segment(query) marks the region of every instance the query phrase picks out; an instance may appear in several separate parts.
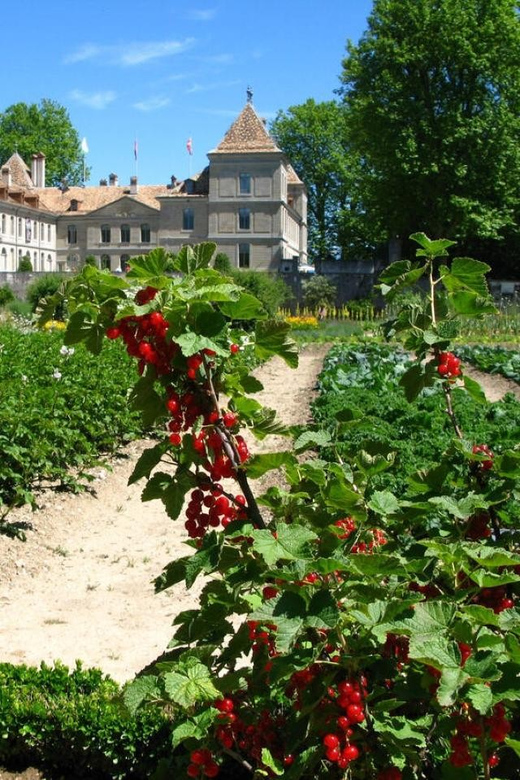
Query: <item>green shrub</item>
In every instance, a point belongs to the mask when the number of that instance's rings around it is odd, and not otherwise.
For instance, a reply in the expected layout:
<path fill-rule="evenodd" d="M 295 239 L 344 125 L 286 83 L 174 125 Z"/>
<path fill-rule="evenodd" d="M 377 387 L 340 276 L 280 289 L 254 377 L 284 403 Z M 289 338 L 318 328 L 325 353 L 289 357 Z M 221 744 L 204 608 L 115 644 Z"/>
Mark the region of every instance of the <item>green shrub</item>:
<path fill-rule="evenodd" d="M 33 268 L 31 260 L 29 255 L 24 255 L 20 260 L 18 266 L 18 272 L 32 272 Z"/>
<path fill-rule="evenodd" d="M 0 764 L 13 767 L 35 766 L 69 778 L 94 778 L 98 780 L 149 779 L 161 760 L 166 761 L 171 752 L 170 739 L 171 725 L 159 710 L 130 715 L 119 700 L 119 685 L 96 668 L 84 670 L 78 661 L 73 671 L 58 663 L 53 667 L 43 664 L 38 668 L 22 665 L 0 664 Z"/>
<path fill-rule="evenodd" d="M 214 265 L 215 270 L 217 270 L 221 273 L 226 274 L 230 274 L 232 270 L 232 267 L 230 259 L 227 254 L 220 252 L 215 256 Z"/>
<path fill-rule="evenodd" d="M 57 273 L 50 273 L 39 277 L 32 282 L 28 287 L 26 295 L 27 301 L 30 303 L 32 312 L 35 312 L 41 300 L 54 294 L 64 282 L 66 278 L 63 274 Z M 65 319 L 65 312 L 63 306 L 59 305 L 55 311 L 54 318 L 60 320 Z"/>
<path fill-rule="evenodd" d="M 324 276 L 317 275 L 303 283 L 303 295 L 305 307 L 313 310 L 330 307 L 335 305 L 337 291 L 335 286 Z"/>
<path fill-rule="evenodd" d="M 84 263 L 86 266 L 97 267 L 97 263 L 96 259 L 94 255 L 86 255 Z"/>
<path fill-rule="evenodd" d="M 244 270 L 234 269 L 230 274 L 234 280 L 250 293 L 259 299 L 269 315 L 274 317 L 281 306 L 292 297 L 290 289 L 282 279 L 270 273 L 261 271 Z"/>
<path fill-rule="evenodd" d="M 0 308 L 11 302 L 15 299 L 14 294 L 11 289 L 8 285 L 3 285 L 5 286 L 0 287 Z"/>

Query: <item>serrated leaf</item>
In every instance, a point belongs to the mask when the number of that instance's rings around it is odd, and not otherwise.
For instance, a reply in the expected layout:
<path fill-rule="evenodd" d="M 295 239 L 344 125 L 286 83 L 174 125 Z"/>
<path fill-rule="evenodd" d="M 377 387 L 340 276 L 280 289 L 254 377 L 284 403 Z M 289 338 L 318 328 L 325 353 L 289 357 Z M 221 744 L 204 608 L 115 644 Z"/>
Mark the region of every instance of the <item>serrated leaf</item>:
<path fill-rule="evenodd" d="M 187 563 L 192 560 L 192 556 L 188 556 L 174 560 L 165 567 L 160 575 L 154 580 L 155 590 L 156 593 L 161 592 L 172 586 L 186 579 L 186 575 Z"/>
<path fill-rule="evenodd" d="M 417 361 L 401 376 L 399 383 L 404 389 L 406 399 L 410 402 L 416 399 L 419 394 L 425 387 L 433 386 L 434 376 L 432 367 L 428 364 L 425 366 Z"/>
<path fill-rule="evenodd" d="M 173 264 L 175 269 L 185 274 L 192 274 L 199 269 L 203 269 L 208 268 L 216 248 L 216 244 L 212 242 L 204 242 L 194 246 L 186 245 L 182 246 L 176 256 Z"/>
<path fill-rule="evenodd" d="M 409 238 L 419 244 L 422 250 L 416 250 L 417 256 L 437 257 L 445 256 L 449 253 L 446 252 L 447 248 L 456 244 L 456 242 L 448 239 L 436 239 L 432 240 L 428 238 L 424 232 L 417 232 L 410 235 Z"/>
<path fill-rule="evenodd" d="M 431 717 L 417 718 L 413 722 L 410 718 L 403 716 L 385 716 L 374 718 L 372 724 L 373 729 L 384 737 L 392 737 L 392 743 L 395 739 L 399 745 L 408 743 L 421 747 L 426 744 L 426 733 L 431 723 Z"/>
<path fill-rule="evenodd" d="M 161 694 L 159 684 L 159 678 L 155 675 L 144 675 L 136 678 L 126 685 L 123 692 L 123 700 L 125 705 L 133 716 L 143 702 L 159 698 Z"/>
<path fill-rule="evenodd" d="M 516 740 L 508 737 L 505 740 L 505 744 L 509 747 L 520 757 L 520 740 Z"/>
<path fill-rule="evenodd" d="M 152 471 L 160 462 L 165 450 L 165 445 L 161 443 L 149 448 L 147 448 L 140 456 L 136 463 L 133 471 L 128 480 L 128 485 L 131 485 L 145 477 L 149 478 Z"/>
<path fill-rule="evenodd" d="M 220 693 L 210 678 L 210 673 L 207 667 L 200 663 L 196 662 L 186 668 L 184 672 L 175 671 L 165 674 L 164 679 L 165 690 L 174 702 L 187 709 L 191 707 L 198 702 L 208 702 L 216 699 L 220 697 Z"/>
<path fill-rule="evenodd" d="M 289 525 L 279 524 L 277 528 L 277 537 L 269 530 L 259 530 L 254 533 L 252 546 L 253 550 L 262 556 L 268 566 L 273 566 L 278 560 L 296 560 L 309 556 L 308 549 L 308 543 L 318 538 L 314 532 L 300 525 Z"/>
<path fill-rule="evenodd" d="M 77 343 L 84 342 L 86 347 L 91 354 L 98 355 L 101 351 L 103 341 L 105 334 L 105 326 L 93 318 L 92 314 L 86 312 L 81 310 L 74 313 L 69 319 L 64 337 L 64 343 L 69 346 Z"/>
<path fill-rule="evenodd" d="M 294 448 L 296 452 L 300 453 L 306 450 L 317 447 L 324 447 L 330 445 L 332 440 L 330 434 L 324 430 L 313 431 L 309 430 L 305 431 L 294 440 Z"/>
<path fill-rule="evenodd" d="M 318 629 L 332 629 L 337 625 L 340 613 L 337 605 L 337 601 L 329 591 L 320 590 L 312 596 L 311 600 L 308 607 L 308 616 L 305 621 L 305 625 Z"/>
<path fill-rule="evenodd" d="M 290 431 L 277 417 L 276 411 L 265 407 L 260 407 L 256 413 L 251 418 L 251 431 L 256 438 L 263 439 L 269 435 L 290 436 Z M 239 399 L 236 399 L 237 410 L 239 407 Z M 244 400 L 241 398 L 240 403 Z M 249 401 L 253 399 L 245 399 Z"/>
<path fill-rule="evenodd" d="M 178 470 L 175 475 L 159 472 L 153 475 L 149 480 L 142 493 L 142 501 L 147 501 L 156 499 L 160 499 L 163 503 L 170 518 L 174 520 L 180 515 L 183 506 L 186 493 L 193 488 L 194 484 L 193 477 L 184 471 Z"/>
<path fill-rule="evenodd" d="M 389 491 L 375 491 L 372 496 L 372 497 L 368 503 L 369 508 L 373 510 L 375 513 L 384 517 L 398 512 L 400 508 L 397 498 Z"/>
<path fill-rule="evenodd" d="M 478 403 L 486 404 L 487 400 L 486 396 L 480 384 L 473 379 L 466 375 L 464 375 L 463 378 L 464 387 L 468 394 L 472 399 Z"/>
<path fill-rule="evenodd" d="M 153 377 L 143 376 L 135 383 L 129 398 L 129 404 L 132 409 L 141 412 L 144 427 L 150 427 L 158 417 L 165 414 L 165 410 L 164 401 L 155 389 Z"/>
<path fill-rule="evenodd" d="M 174 727 L 172 731 L 172 744 L 174 748 L 187 739 L 195 739 L 199 741 L 204 740 L 210 728 L 214 721 L 214 715 L 211 709 L 208 708 L 202 712 L 193 716 L 188 720 Z"/>
<path fill-rule="evenodd" d="M 230 319 L 236 321 L 262 318 L 266 316 L 265 311 L 260 301 L 255 297 L 248 293 L 242 292 L 238 300 L 220 303 L 219 307 L 222 313 Z"/>
<path fill-rule="evenodd" d="M 184 356 L 189 357 L 204 349 L 214 349 L 215 345 L 214 341 L 208 337 L 191 332 L 187 332 L 180 335 L 175 338 L 176 343 L 179 345 Z"/>
<path fill-rule="evenodd" d="M 163 277 L 166 273 L 171 265 L 172 259 L 172 255 L 168 253 L 161 247 L 156 247 L 147 254 L 133 257 L 129 261 L 130 268 L 126 275 L 129 278 L 133 279 L 144 280 L 150 283 L 158 281 L 158 277 Z M 151 286 L 156 286 L 152 283 Z"/>
<path fill-rule="evenodd" d="M 493 703 L 493 692 L 489 686 L 482 683 L 477 684 L 479 685 L 470 685 L 466 695 L 477 711 L 482 715 L 486 715 L 489 711 Z"/>
<path fill-rule="evenodd" d="M 248 476 L 254 479 L 259 478 L 269 471 L 280 468 L 285 465 L 296 464 L 297 460 L 291 451 L 282 451 L 281 452 L 260 454 L 252 457 L 247 461 L 246 468 Z"/>
<path fill-rule="evenodd" d="M 284 774 L 284 770 L 281 764 L 275 760 L 268 748 L 263 747 L 261 754 L 262 764 L 272 771 L 270 772 L 277 776 L 281 776 Z"/>
<path fill-rule="evenodd" d="M 467 681 L 468 677 L 462 668 L 456 667 L 443 667 L 438 689 L 436 694 L 439 704 L 444 707 L 452 706 L 456 701 L 458 693 Z"/>
<path fill-rule="evenodd" d="M 289 335 L 290 329 L 290 324 L 276 320 L 269 320 L 257 322 L 255 332 L 255 353 L 260 360 L 266 360 L 273 355 L 277 355 L 283 359 L 289 367 L 294 368 L 298 367 L 298 349 L 296 343 Z"/>

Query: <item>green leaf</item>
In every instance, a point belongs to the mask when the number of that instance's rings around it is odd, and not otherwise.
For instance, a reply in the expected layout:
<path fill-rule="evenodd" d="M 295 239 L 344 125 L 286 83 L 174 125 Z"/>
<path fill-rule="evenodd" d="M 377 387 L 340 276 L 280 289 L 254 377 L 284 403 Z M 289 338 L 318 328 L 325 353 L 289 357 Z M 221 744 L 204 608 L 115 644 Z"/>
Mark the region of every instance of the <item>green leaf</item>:
<path fill-rule="evenodd" d="M 128 485 L 131 485 L 145 477 L 149 478 L 152 471 L 159 463 L 165 452 L 166 448 L 165 444 L 160 443 L 152 447 L 146 449 L 140 456 L 136 463 L 133 471 L 128 480 Z"/>
<path fill-rule="evenodd" d="M 187 332 L 180 335 L 175 338 L 176 343 L 180 346 L 182 352 L 185 357 L 189 357 L 202 350 L 203 349 L 215 349 L 215 343 L 211 338 L 191 332 Z"/>
<path fill-rule="evenodd" d="M 235 321 L 246 320 L 251 320 L 266 317 L 265 311 L 260 301 L 251 294 L 243 292 L 240 296 L 237 301 L 222 302 L 219 306 L 222 313 L 230 319 Z"/>
<path fill-rule="evenodd" d="M 123 700 L 125 705 L 129 710 L 133 716 L 143 703 L 151 700 L 160 698 L 161 694 L 159 684 L 159 678 L 155 675 L 143 675 L 135 679 L 125 686 L 123 693 Z"/>
<path fill-rule="evenodd" d="M 155 422 L 158 417 L 165 414 L 165 410 L 164 401 L 155 389 L 153 376 L 141 376 L 133 388 L 129 398 L 130 407 L 134 410 L 141 412 L 144 427 L 149 427 Z"/>
<path fill-rule="evenodd" d="M 478 403 L 486 404 L 487 402 L 486 396 L 480 384 L 468 376 L 464 374 L 463 379 L 464 387 L 468 394 L 472 399 Z"/>
<path fill-rule="evenodd" d="M 297 460 L 291 451 L 282 451 L 281 452 L 260 454 L 254 456 L 247 461 L 246 467 L 248 476 L 254 479 L 259 478 L 269 471 L 280 468 L 284 465 L 297 464 Z"/>
<path fill-rule="evenodd" d="M 220 697 L 220 693 L 213 683 L 210 677 L 210 673 L 207 667 L 197 661 L 193 661 L 193 663 L 189 665 L 182 671 L 175 671 L 165 674 L 164 679 L 165 690 L 174 702 L 187 709 L 191 707 L 198 702 L 208 702 L 216 699 Z"/>
<path fill-rule="evenodd" d="M 328 446 L 332 441 L 331 435 L 326 430 L 319 430 L 315 431 L 307 430 L 297 437 L 294 442 L 294 450 L 299 453 L 312 448 L 318 448 Z"/>
<path fill-rule="evenodd" d="M 281 776 L 284 774 L 284 770 L 281 764 L 275 760 L 268 748 L 262 748 L 261 756 L 262 764 L 272 771 L 272 773 L 277 776 Z"/>
<path fill-rule="evenodd" d="M 470 685 L 466 695 L 477 711 L 482 715 L 484 715 L 489 712 L 493 703 L 493 692 L 489 686 L 482 683 L 477 684 L 479 685 Z"/>
<path fill-rule="evenodd" d="M 303 526 L 279 524 L 276 531 L 276 538 L 271 530 L 259 530 L 254 532 L 252 549 L 263 557 L 269 567 L 281 560 L 296 560 L 309 557 L 308 543 L 318 538 L 316 534 Z"/>
<path fill-rule="evenodd" d="M 289 336 L 290 328 L 290 324 L 276 320 L 269 320 L 257 322 L 255 332 L 256 337 L 255 346 L 255 353 L 260 360 L 266 360 L 273 355 L 277 355 L 283 359 L 289 367 L 294 368 L 298 367 L 298 349 L 296 343 Z"/>
<path fill-rule="evenodd" d="M 312 596 L 308 609 L 308 616 L 305 622 L 307 626 L 319 629 L 331 629 L 336 627 L 340 613 L 337 605 L 337 601 L 329 591 L 320 590 Z"/>
<path fill-rule="evenodd" d="M 80 310 L 71 315 L 67 327 L 64 339 L 65 345 L 70 345 L 84 342 L 87 348 L 92 354 L 97 355 L 101 352 L 103 341 L 105 334 L 105 326 L 98 321 L 93 319 L 92 314 Z"/>
<path fill-rule="evenodd" d="M 413 722 L 409 717 L 403 716 L 396 716 L 382 715 L 373 719 L 372 726 L 377 733 L 400 745 L 410 744 L 419 747 L 425 746 L 426 742 L 426 733 L 431 723 L 431 717 L 416 718 Z"/>
<path fill-rule="evenodd" d="M 401 377 L 399 384 L 404 388 L 406 399 L 410 402 L 414 401 L 420 393 L 426 387 L 430 387 L 434 384 L 435 368 L 432 364 L 423 365 L 421 362 L 415 362 Z"/>
<path fill-rule="evenodd" d="M 368 507 L 374 511 L 375 513 L 384 517 L 398 512 L 400 508 L 397 498 L 389 491 L 375 491 L 372 496 L 372 497 L 368 503 Z"/>
<path fill-rule="evenodd" d="M 171 264 L 172 255 L 168 253 L 161 247 L 156 247 L 147 254 L 133 257 L 129 261 L 130 269 L 127 274 L 127 278 L 142 280 L 147 282 L 152 286 L 157 286 L 151 282 L 158 282 L 160 277 L 164 277 Z M 161 288 L 166 280 L 162 280 Z"/>
<path fill-rule="evenodd" d="M 180 515 L 183 506 L 186 493 L 194 487 L 194 480 L 191 474 L 179 469 L 174 476 L 163 472 L 158 472 L 150 478 L 142 493 L 142 501 L 147 501 L 156 499 L 160 499 L 163 503 L 170 518 L 174 520 Z"/>
<path fill-rule="evenodd" d="M 505 744 L 509 747 L 520 757 L 520 740 L 516 740 L 509 737 L 505 739 Z"/>
<path fill-rule="evenodd" d="M 458 694 L 460 690 L 467 682 L 468 676 L 461 667 L 444 667 L 437 691 L 437 699 L 440 705 L 444 707 L 448 707 L 453 705 L 457 699 Z"/>
<path fill-rule="evenodd" d="M 449 254 L 445 251 L 451 246 L 455 246 L 456 241 L 451 241 L 447 238 L 438 238 L 433 240 L 426 235 L 427 234 L 422 232 L 413 233 L 410 237 L 410 241 L 414 241 L 425 251 L 416 250 L 418 255 L 422 257 L 443 257 Z"/>
<path fill-rule="evenodd" d="M 204 269 L 208 267 L 216 249 L 216 244 L 209 242 L 204 242 L 195 246 L 184 245 L 179 251 L 173 263 L 175 269 L 185 274 L 191 274 L 200 269 Z"/>
<path fill-rule="evenodd" d="M 172 744 L 174 748 L 184 741 L 190 739 L 195 739 L 200 742 L 204 740 L 214 721 L 214 712 L 209 708 L 202 712 L 192 716 L 189 720 L 182 722 L 174 727 L 172 731 Z"/>

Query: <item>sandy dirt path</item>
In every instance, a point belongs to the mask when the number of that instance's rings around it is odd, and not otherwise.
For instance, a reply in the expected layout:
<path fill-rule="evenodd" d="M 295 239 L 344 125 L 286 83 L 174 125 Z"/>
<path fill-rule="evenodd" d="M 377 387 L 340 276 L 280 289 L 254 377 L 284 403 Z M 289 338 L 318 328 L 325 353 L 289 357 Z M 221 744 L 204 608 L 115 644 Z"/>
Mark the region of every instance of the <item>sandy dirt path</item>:
<path fill-rule="evenodd" d="M 34 514 L 25 508 L 17 512 L 17 519 L 33 524 L 25 543 L 0 537 L 0 661 L 33 664 L 60 660 L 70 667 L 80 658 L 85 666 L 98 666 L 120 682 L 126 681 L 164 651 L 173 633 L 172 622 L 176 614 L 197 604 L 197 586 L 188 592 L 181 584 L 160 595 L 154 595 L 152 581 L 168 562 L 187 553 L 183 523 L 169 520 L 160 501 L 141 503 L 140 496 L 144 483 L 128 486 L 127 482 L 137 458 L 148 442 L 134 442 L 113 462 L 111 472 L 100 468 L 92 485 L 94 492 L 77 495 L 47 494 L 41 509 Z M 298 369 L 291 371 L 277 357 L 259 369 L 257 374 L 265 389 L 256 396 L 265 405 L 276 409 L 281 420 L 287 424 L 305 423 L 308 419 L 310 399 L 327 347 L 315 346 L 302 352 Z M 287 448 L 289 442 L 277 436 L 250 445 L 255 452 Z"/>

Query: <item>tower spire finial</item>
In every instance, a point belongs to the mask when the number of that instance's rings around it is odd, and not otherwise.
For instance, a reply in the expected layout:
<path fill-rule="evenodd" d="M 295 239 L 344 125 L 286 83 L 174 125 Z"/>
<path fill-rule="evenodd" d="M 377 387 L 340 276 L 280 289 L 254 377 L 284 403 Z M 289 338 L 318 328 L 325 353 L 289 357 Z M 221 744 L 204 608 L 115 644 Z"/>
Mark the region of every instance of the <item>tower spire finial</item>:
<path fill-rule="evenodd" d="M 246 93 L 247 97 L 247 101 L 248 103 L 252 103 L 253 97 L 253 92 L 251 87 L 249 86 L 248 85 Z"/>

